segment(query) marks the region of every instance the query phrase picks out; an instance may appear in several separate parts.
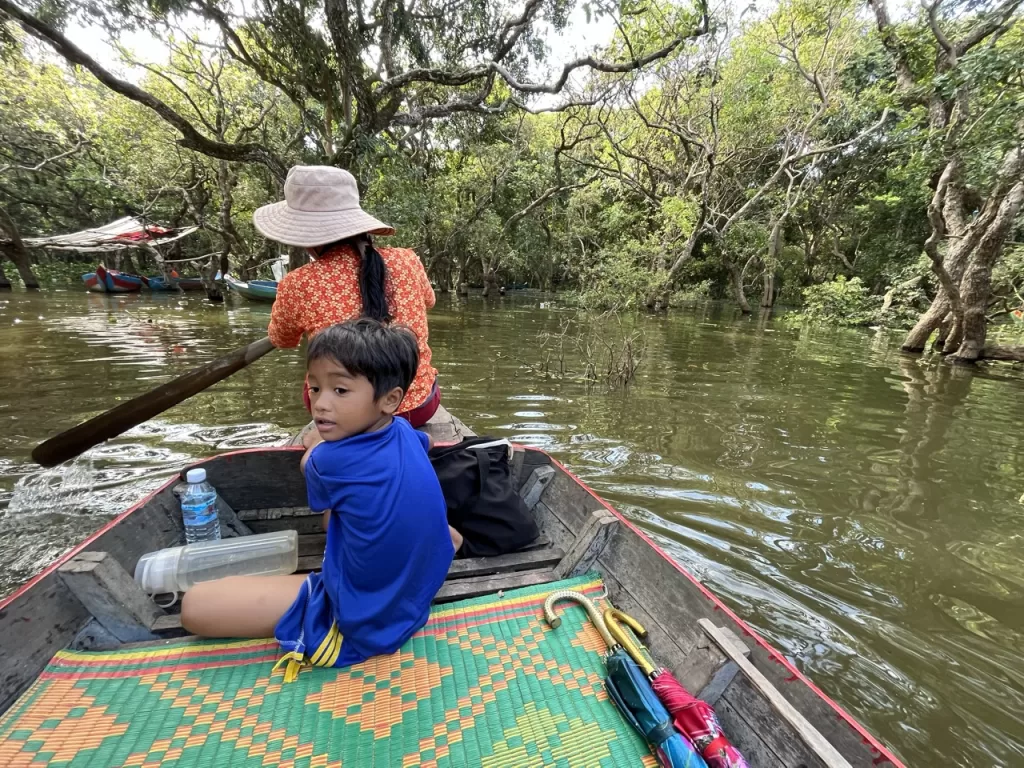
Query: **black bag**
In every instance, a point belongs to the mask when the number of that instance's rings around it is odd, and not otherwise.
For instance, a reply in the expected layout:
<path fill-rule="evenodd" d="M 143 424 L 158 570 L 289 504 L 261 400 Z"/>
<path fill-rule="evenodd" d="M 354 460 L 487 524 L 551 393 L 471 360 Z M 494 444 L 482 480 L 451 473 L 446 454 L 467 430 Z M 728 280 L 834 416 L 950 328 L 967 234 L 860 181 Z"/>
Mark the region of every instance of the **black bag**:
<path fill-rule="evenodd" d="M 534 541 L 540 535 L 535 520 L 512 485 L 510 459 L 511 445 L 507 440 L 485 437 L 475 437 L 450 446 L 436 447 L 428 452 L 445 497 L 449 524 L 464 536 L 464 541 L 456 557 L 476 557 L 493 556 L 517 551 Z"/>

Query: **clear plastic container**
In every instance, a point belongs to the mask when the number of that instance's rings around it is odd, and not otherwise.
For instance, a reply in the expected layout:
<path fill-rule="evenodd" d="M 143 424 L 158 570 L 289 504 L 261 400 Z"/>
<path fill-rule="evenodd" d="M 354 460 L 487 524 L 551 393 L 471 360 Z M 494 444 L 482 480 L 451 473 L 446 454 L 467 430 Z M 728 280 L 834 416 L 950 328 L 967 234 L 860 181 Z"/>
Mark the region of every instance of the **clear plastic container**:
<path fill-rule="evenodd" d="M 162 594 L 184 592 L 197 583 L 238 575 L 275 575 L 292 573 L 297 569 L 298 551 L 298 534 L 294 529 L 208 542 L 198 542 L 145 554 L 139 559 L 134 574 L 136 582 L 149 594 Z"/>
<path fill-rule="evenodd" d="M 187 471 L 186 477 L 188 486 L 181 497 L 181 503 L 186 542 L 190 544 L 197 542 L 215 541 L 221 539 L 221 532 L 217 509 L 218 499 L 215 489 L 206 481 L 206 469 L 198 468 Z"/>

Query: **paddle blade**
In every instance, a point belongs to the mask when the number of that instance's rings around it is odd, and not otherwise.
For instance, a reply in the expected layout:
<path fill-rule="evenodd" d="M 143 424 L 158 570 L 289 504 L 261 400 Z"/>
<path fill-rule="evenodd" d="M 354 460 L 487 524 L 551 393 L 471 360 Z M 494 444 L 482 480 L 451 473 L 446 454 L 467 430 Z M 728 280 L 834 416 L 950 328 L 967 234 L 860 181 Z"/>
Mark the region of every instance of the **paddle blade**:
<path fill-rule="evenodd" d="M 123 433 L 226 378 L 274 349 L 267 337 L 237 349 L 205 365 L 101 414 L 40 444 L 32 452 L 32 459 L 44 467 L 52 467 L 76 457 L 92 447 Z"/>

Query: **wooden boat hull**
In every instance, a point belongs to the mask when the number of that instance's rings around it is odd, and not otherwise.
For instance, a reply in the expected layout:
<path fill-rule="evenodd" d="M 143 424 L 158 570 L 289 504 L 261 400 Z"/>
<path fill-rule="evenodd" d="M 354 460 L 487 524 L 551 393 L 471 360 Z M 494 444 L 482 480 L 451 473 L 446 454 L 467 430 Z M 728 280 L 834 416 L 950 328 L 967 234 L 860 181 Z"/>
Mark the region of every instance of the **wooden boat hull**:
<path fill-rule="evenodd" d="M 97 292 L 116 293 L 127 293 L 140 291 L 144 282 L 144 278 L 134 275 L 127 274 L 105 268 L 103 265 L 98 265 L 95 273 L 85 273 L 82 278 L 88 290 Z"/>
<path fill-rule="evenodd" d="M 180 277 L 177 281 L 178 288 L 183 291 L 189 292 L 192 291 L 201 291 L 205 290 L 205 286 L 201 277 Z"/>
<path fill-rule="evenodd" d="M 742 652 L 786 704 L 794 708 L 855 768 L 902 765 L 899 760 L 689 573 L 554 459 L 538 449 L 516 447 L 513 463 L 513 481 L 536 517 L 544 540 L 542 548 L 501 558 L 456 561 L 437 600 L 460 599 L 517 587 L 547 583 L 590 570 L 600 573 L 612 602 L 647 626 L 650 651 L 689 689 L 713 700 L 726 733 L 744 751 L 752 768 L 843 765 L 826 761 L 780 717 L 777 703 L 729 665 L 728 657 L 697 622 L 706 618 L 732 634 L 732 653 Z M 0 604 L 0 713 L 36 678 L 55 652 L 65 647 L 104 648 L 104 631 L 65 584 L 58 571 L 82 552 L 107 552 L 130 574 L 141 554 L 178 543 L 182 535 L 180 511 L 172 489 L 180 480 L 177 476 L 103 528 Z M 299 466 L 302 447 L 235 451 L 200 462 L 220 496 L 254 533 L 294 528 L 300 535 L 300 570 L 317 568 L 322 558 L 324 540 L 319 517 L 306 507 L 306 488 Z M 176 616 L 165 616 L 151 628 L 157 633 L 180 631 Z"/>
<path fill-rule="evenodd" d="M 251 301 L 272 302 L 277 298 L 277 281 L 260 280 L 246 282 L 238 280 L 230 275 L 225 275 L 224 279 L 229 288 L 244 298 Z"/>
<path fill-rule="evenodd" d="M 91 292 L 104 293 L 106 292 L 106 287 L 100 280 L 98 276 L 95 272 L 82 274 L 82 280 L 85 285 L 87 290 Z"/>
<path fill-rule="evenodd" d="M 197 291 L 204 290 L 204 285 L 201 277 L 171 277 L 168 281 L 158 275 L 153 275 L 146 278 L 147 287 L 154 292 Z"/>

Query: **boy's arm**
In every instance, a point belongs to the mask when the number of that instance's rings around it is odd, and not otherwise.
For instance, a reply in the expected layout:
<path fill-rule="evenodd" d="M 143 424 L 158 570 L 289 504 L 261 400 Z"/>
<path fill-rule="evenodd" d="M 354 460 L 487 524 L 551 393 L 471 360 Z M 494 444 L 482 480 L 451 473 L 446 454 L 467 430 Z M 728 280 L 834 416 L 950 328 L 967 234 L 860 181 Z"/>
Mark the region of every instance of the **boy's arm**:
<path fill-rule="evenodd" d="M 300 470 L 305 474 L 306 465 L 312 451 L 319 443 L 324 442 L 318 431 L 312 430 L 303 435 L 303 445 L 307 448 L 300 462 Z"/>

